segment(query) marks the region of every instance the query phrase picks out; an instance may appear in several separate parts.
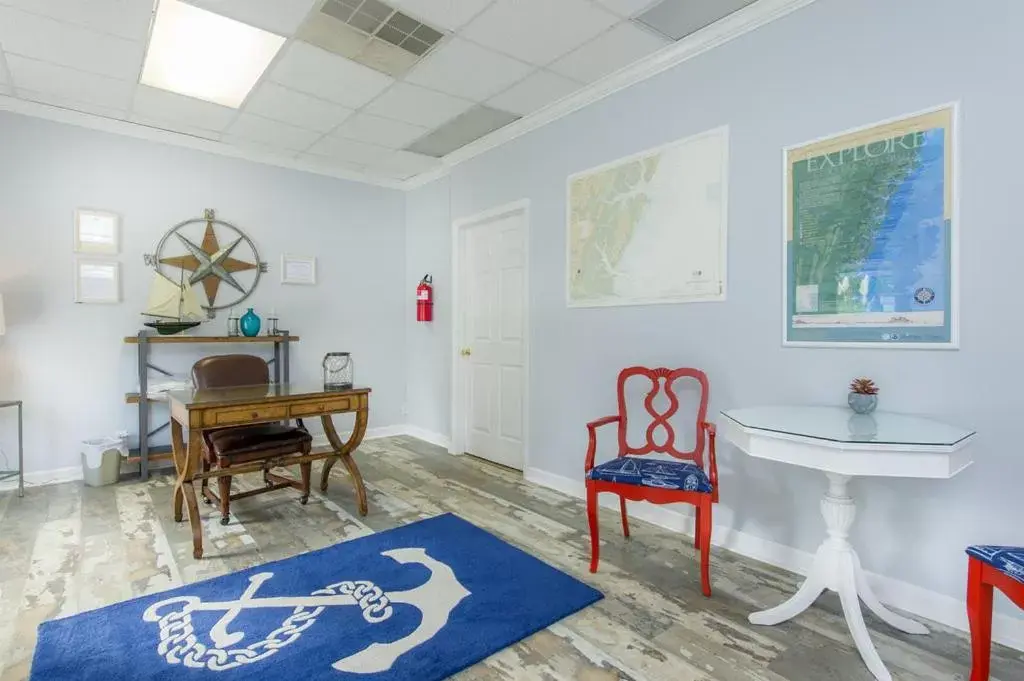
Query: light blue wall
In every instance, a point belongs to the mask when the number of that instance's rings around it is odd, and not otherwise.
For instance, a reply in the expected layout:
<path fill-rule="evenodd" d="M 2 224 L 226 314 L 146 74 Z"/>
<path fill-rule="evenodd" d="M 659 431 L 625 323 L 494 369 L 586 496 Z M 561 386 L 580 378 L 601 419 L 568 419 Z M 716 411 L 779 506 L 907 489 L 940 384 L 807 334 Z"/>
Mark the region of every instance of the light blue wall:
<path fill-rule="evenodd" d="M 124 405 L 124 393 L 137 389 L 135 349 L 121 339 L 140 330 L 151 273 L 142 260 L 170 227 L 209 208 L 250 235 L 271 267 L 248 302 L 263 316 L 275 307 L 284 327 L 301 336 L 292 353 L 292 379 L 315 383 L 322 380 L 321 360 L 327 351 L 352 351 L 356 364 L 356 381 L 373 386 L 370 428 L 402 424 L 406 390 L 405 367 L 404 280 L 405 200 L 401 192 L 68 126 L 11 114 L 0 114 L 0 288 L 6 307 L 7 335 L 0 337 L 0 399 L 24 399 L 26 422 L 26 469 L 34 473 L 78 465 L 79 440 L 126 430 L 137 432 L 137 411 Z M 121 267 L 124 298 L 119 305 L 77 305 L 73 303 L 72 248 L 73 215 L 77 206 L 117 211 L 122 217 Z M 318 257 L 317 286 L 285 286 L 280 283 L 280 255 L 286 253 Z M 156 347 L 155 364 L 184 373 L 199 356 L 239 350 L 233 346 L 177 348 Z M 0 446 L 10 459 L 17 453 L 12 409 L 0 412 Z M 199 332 L 222 335 L 227 327 L 223 311 Z M 151 426 L 166 422 L 166 410 L 158 408 Z M 340 429 L 352 419 L 338 419 Z"/>
<path fill-rule="evenodd" d="M 449 179 L 446 178 L 406 194 L 407 231 L 405 288 L 407 304 L 406 315 L 408 345 L 406 363 L 408 367 L 407 422 L 434 434 L 447 434 L 450 428 L 450 399 L 447 392 L 451 376 L 451 305 L 452 297 L 451 268 Z M 429 273 L 434 277 L 435 318 L 433 323 L 417 323 L 413 293 L 422 277 Z"/>
<path fill-rule="evenodd" d="M 1002 0 L 820 0 L 813 5 L 457 167 L 449 179 L 417 190 L 410 198 L 407 274 L 449 270 L 451 220 L 522 198 L 532 200 L 530 241 L 531 345 L 530 465 L 557 475 L 581 478 L 586 441 L 584 422 L 614 411 L 614 380 L 619 368 L 634 364 L 702 367 L 712 379 L 712 411 L 747 405 L 788 403 L 843 404 L 849 379 L 866 374 L 880 383 L 882 409 L 928 415 L 978 429 L 977 464 L 951 481 L 859 479 L 851 487 L 861 505 L 853 536 L 867 569 L 962 599 L 965 576 L 964 545 L 979 542 L 1024 542 L 1019 523 L 1024 462 L 1018 426 L 1022 404 L 1021 316 L 1016 313 L 1024 232 L 1020 228 L 1022 138 L 1016 133 L 1024 103 L 1019 74 L 1024 55 L 1018 28 L 1024 24 L 1024 4 Z M 781 149 L 788 145 L 954 100 L 962 102 L 962 349 L 957 352 L 799 349 L 781 347 Z M 569 310 L 564 304 L 565 181 L 571 173 L 723 124 L 731 128 L 728 300 L 724 303 Z M 824 534 L 817 503 L 826 486 L 821 474 L 750 459 L 727 445 L 720 451 L 722 501 L 715 523 L 811 552 Z M 437 329 L 409 335 L 412 375 L 419 363 L 446 368 L 433 376 L 419 375 L 409 408 L 416 424 L 447 433 L 449 343 Z"/>

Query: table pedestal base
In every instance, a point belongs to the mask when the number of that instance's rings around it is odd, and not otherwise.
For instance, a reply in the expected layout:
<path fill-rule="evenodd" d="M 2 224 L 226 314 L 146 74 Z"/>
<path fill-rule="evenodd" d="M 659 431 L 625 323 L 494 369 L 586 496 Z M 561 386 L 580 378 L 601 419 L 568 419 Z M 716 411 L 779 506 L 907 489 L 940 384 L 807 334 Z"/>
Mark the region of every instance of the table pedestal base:
<path fill-rule="evenodd" d="M 820 503 L 829 536 L 818 550 L 808 576 L 795 595 L 785 602 L 771 609 L 751 614 L 748 621 L 758 625 L 774 625 L 791 619 L 809 608 L 826 589 L 839 593 L 845 618 L 857 648 L 867 666 L 878 681 L 891 681 L 891 677 L 871 641 L 861 610 L 861 601 L 878 617 L 894 628 L 909 634 L 928 634 L 928 629 L 919 623 L 895 613 L 885 607 L 871 589 L 856 553 L 848 539 L 856 513 L 855 503 L 847 491 L 850 476 L 828 473 L 829 490 Z"/>

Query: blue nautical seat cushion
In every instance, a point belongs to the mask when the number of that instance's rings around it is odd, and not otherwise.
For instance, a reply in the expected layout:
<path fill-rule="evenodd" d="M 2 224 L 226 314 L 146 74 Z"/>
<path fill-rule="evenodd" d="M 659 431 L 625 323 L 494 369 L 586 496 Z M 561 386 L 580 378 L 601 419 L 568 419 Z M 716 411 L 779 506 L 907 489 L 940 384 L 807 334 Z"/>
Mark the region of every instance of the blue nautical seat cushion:
<path fill-rule="evenodd" d="M 1012 578 L 1024 584 L 1024 547 L 980 545 L 969 547 L 966 551 L 969 556 L 976 558 L 988 564 Z"/>
<path fill-rule="evenodd" d="M 689 491 L 700 493 L 711 493 L 713 488 L 704 470 L 691 461 L 671 461 L 628 456 L 616 458 L 596 466 L 588 472 L 588 479 L 658 488 Z"/>

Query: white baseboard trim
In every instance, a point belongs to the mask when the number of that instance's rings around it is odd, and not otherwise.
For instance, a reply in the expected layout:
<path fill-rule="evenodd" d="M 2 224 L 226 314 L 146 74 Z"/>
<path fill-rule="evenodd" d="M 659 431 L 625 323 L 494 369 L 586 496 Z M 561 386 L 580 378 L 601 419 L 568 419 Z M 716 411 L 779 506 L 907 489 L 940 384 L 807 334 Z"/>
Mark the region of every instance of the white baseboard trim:
<path fill-rule="evenodd" d="M 369 428 L 366 432 L 363 441 L 403 435 L 413 437 L 435 445 L 447 448 L 450 442 L 449 437 L 409 424 L 400 424 L 388 426 Z M 313 435 L 313 447 L 325 447 L 330 445 L 324 433 L 318 433 Z M 350 431 L 338 434 L 345 441 L 350 435 Z"/>
<path fill-rule="evenodd" d="M 893 607 L 962 631 L 969 631 L 965 601 L 880 574 L 867 572 L 868 579 L 881 601 Z M 739 554 L 806 576 L 814 557 L 810 553 L 725 526 L 715 525 L 711 542 Z M 630 505 L 631 516 L 673 531 L 693 535 L 693 515 L 656 505 L 639 503 Z M 580 499 L 585 498 L 585 485 L 582 479 L 577 480 L 531 468 L 523 472 L 526 480 Z M 993 641 L 1024 652 L 1024 620 L 996 612 L 993 621 Z M 604 494 L 599 497 L 600 506 L 618 510 L 618 500 L 612 494 Z"/>
<path fill-rule="evenodd" d="M 403 425 L 394 425 L 372 428 L 368 428 L 364 435 L 363 440 L 370 440 L 407 434 L 407 426 Z M 330 443 L 324 433 L 313 433 L 313 447 L 328 447 Z M 339 436 L 344 441 L 350 437 L 351 431 L 339 432 Z"/>
<path fill-rule="evenodd" d="M 43 471 L 25 472 L 24 477 L 25 487 L 35 487 L 81 480 L 83 476 L 80 466 L 67 467 Z M 18 486 L 18 477 L 12 477 L 0 482 L 0 491 L 16 490 Z"/>
<path fill-rule="evenodd" d="M 437 446 L 449 449 L 451 445 L 451 438 L 446 435 L 428 430 L 414 425 L 408 424 L 404 426 L 404 434 Z"/>

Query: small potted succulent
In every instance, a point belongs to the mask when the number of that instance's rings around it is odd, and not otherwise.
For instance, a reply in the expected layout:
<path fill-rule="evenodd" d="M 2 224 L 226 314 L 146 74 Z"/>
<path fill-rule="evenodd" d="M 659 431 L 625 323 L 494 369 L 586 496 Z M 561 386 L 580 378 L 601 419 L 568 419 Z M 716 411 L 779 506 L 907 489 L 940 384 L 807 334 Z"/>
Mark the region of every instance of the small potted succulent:
<path fill-rule="evenodd" d="M 866 378 L 857 378 L 852 381 L 850 385 L 850 392 L 848 396 L 848 403 L 852 410 L 859 414 L 868 414 L 874 411 L 877 405 L 877 395 L 879 391 L 873 380 Z"/>

